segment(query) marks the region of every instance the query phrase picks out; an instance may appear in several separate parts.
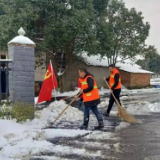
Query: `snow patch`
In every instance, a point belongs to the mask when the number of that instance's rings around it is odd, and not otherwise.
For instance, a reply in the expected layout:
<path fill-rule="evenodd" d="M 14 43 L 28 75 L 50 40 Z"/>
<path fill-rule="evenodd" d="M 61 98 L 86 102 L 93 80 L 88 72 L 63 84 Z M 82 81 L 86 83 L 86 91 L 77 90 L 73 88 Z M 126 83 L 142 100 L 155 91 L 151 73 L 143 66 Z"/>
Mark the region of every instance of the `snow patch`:
<path fill-rule="evenodd" d="M 116 138 L 115 138 L 115 134 L 110 132 L 104 133 L 106 132 L 95 131 L 90 134 L 84 137 L 86 139 L 95 139 L 102 140 L 113 139 L 118 139 Z"/>
<path fill-rule="evenodd" d="M 51 103 L 50 104 L 47 108 L 45 108 L 41 111 L 37 111 L 35 116 L 40 118 L 36 118 L 32 121 L 32 125 L 34 125 L 36 129 L 37 128 L 43 128 L 49 126 L 58 116 L 65 108 L 68 104 L 66 104 L 66 102 L 62 100 L 60 101 L 55 101 Z M 81 120 L 82 122 L 83 118 L 83 113 L 77 109 L 73 107 L 70 106 L 66 111 L 59 119 L 58 121 L 61 120 L 63 120 L 67 122 L 68 121 L 76 121 Z"/>
<path fill-rule="evenodd" d="M 121 122 L 120 125 L 116 126 L 115 130 L 118 131 L 124 128 L 128 128 L 126 127 L 130 126 L 130 123 L 125 122 Z"/>
<path fill-rule="evenodd" d="M 26 126 L 21 124 L 16 123 L 15 121 L 9 120 L 0 120 L 0 136 L 2 136 L 6 134 L 12 133 L 16 134 L 21 132 L 25 132 L 23 131 L 30 129 Z"/>
<path fill-rule="evenodd" d="M 28 139 L 23 139 L 23 140 L 18 142 L 14 144 L 9 144 L 6 146 L 1 150 L 1 154 L 5 156 L 5 155 L 9 155 L 9 158 L 19 158 L 26 157 L 30 155 L 34 155 L 39 154 L 43 151 L 44 152 L 50 152 L 55 149 L 54 148 L 53 146 L 50 142 L 44 141 L 37 141 L 30 139 L 32 138 L 26 138 Z"/>
<path fill-rule="evenodd" d="M 71 138 L 75 137 L 80 136 L 87 134 L 92 132 L 91 131 L 77 130 L 62 129 L 47 129 L 43 131 L 43 135 L 45 139 L 51 139 L 59 137 L 73 137 Z"/>

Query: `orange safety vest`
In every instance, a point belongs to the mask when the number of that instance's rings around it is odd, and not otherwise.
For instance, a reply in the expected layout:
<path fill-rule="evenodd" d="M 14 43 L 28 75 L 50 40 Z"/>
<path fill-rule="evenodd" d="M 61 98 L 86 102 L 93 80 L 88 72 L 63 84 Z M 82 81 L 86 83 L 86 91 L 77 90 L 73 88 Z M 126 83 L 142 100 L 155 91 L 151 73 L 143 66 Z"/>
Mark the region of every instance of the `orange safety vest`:
<path fill-rule="evenodd" d="M 81 78 L 79 78 L 78 81 L 78 88 L 81 88 L 83 79 Z"/>
<path fill-rule="evenodd" d="M 115 83 L 114 77 L 117 72 L 120 76 L 119 78 L 119 82 L 118 85 L 113 89 L 120 89 L 121 87 L 121 76 L 119 71 L 115 68 L 111 74 L 110 73 L 109 84 L 110 88 L 112 88 L 112 87 Z"/>
<path fill-rule="evenodd" d="M 91 77 L 94 81 L 94 86 L 93 90 L 89 91 L 91 92 L 83 93 L 83 102 L 86 102 L 96 100 L 100 98 L 97 85 L 96 82 L 92 76 L 86 76 L 86 78 L 84 78 L 81 82 L 82 86 L 81 87 L 83 90 L 87 88 L 88 88 L 87 79 L 89 77 Z"/>
<path fill-rule="evenodd" d="M 78 81 L 78 88 L 81 88 L 82 90 L 82 83 L 83 79 L 81 78 L 79 78 Z M 82 98 L 83 98 L 83 95 L 79 96 Z"/>

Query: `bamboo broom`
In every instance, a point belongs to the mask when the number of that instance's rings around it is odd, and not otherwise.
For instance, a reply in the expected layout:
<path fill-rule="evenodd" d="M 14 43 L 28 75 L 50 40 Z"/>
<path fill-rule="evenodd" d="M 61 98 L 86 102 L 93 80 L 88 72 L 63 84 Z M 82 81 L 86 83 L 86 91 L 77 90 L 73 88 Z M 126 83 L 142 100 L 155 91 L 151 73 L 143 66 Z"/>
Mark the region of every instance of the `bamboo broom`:
<path fill-rule="evenodd" d="M 134 116 L 130 115 L 124 108 L 123 109 L 119 102 L 116 98 L 112 92 L 111 93 L 115 100 L 117 105 L 118 113 L 117 115 L 121 118 L 130 123 L 136 123 L 137 121 L 137 120 Z M 110 89 L 109 85 L 107 81 L 105 81 L 109 89 Z"/>

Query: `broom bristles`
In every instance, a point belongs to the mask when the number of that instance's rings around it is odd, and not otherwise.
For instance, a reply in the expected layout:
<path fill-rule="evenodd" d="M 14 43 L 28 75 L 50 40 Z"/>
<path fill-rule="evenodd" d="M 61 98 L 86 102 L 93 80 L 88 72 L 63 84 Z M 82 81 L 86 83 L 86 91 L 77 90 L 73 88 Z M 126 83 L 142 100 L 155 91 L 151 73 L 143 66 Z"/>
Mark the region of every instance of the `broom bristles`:
<path fill-rule="evenodd" d="M 130 123 L 137 123 L 137 119 L 133 116 L 128 113 L 124 108 L 122 108 L 120 104 L 117 104 L 118 114 L 119 117 Z"/>
<path fill-rule="evenodd" d="M 115 100 L 117 105 L 118 111 L 118 113 L 119 117 L 130 123 L 135 123 L 139 121 L 133 116 L 128 113 L 127 112 L 123 107 L 122 109 L 122 107 L 116 98 L 113 93 L 111 93 Z M 108 83 L 105 79 L 105 83 L 107 84 L 108 88 L 110 88 Z"/>

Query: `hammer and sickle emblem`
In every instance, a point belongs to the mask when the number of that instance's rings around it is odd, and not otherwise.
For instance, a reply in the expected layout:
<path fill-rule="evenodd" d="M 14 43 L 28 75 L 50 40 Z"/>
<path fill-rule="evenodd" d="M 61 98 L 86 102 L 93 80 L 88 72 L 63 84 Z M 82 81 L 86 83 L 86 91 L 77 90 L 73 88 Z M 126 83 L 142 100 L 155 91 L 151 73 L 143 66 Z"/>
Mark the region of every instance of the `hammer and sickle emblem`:
<path fill-rule="evenodd" d="M 48 74 L 49 70 L 47 70 L 46 74 L 44 79 L 47 79 L 53 74 L 51 73 Z"/>

